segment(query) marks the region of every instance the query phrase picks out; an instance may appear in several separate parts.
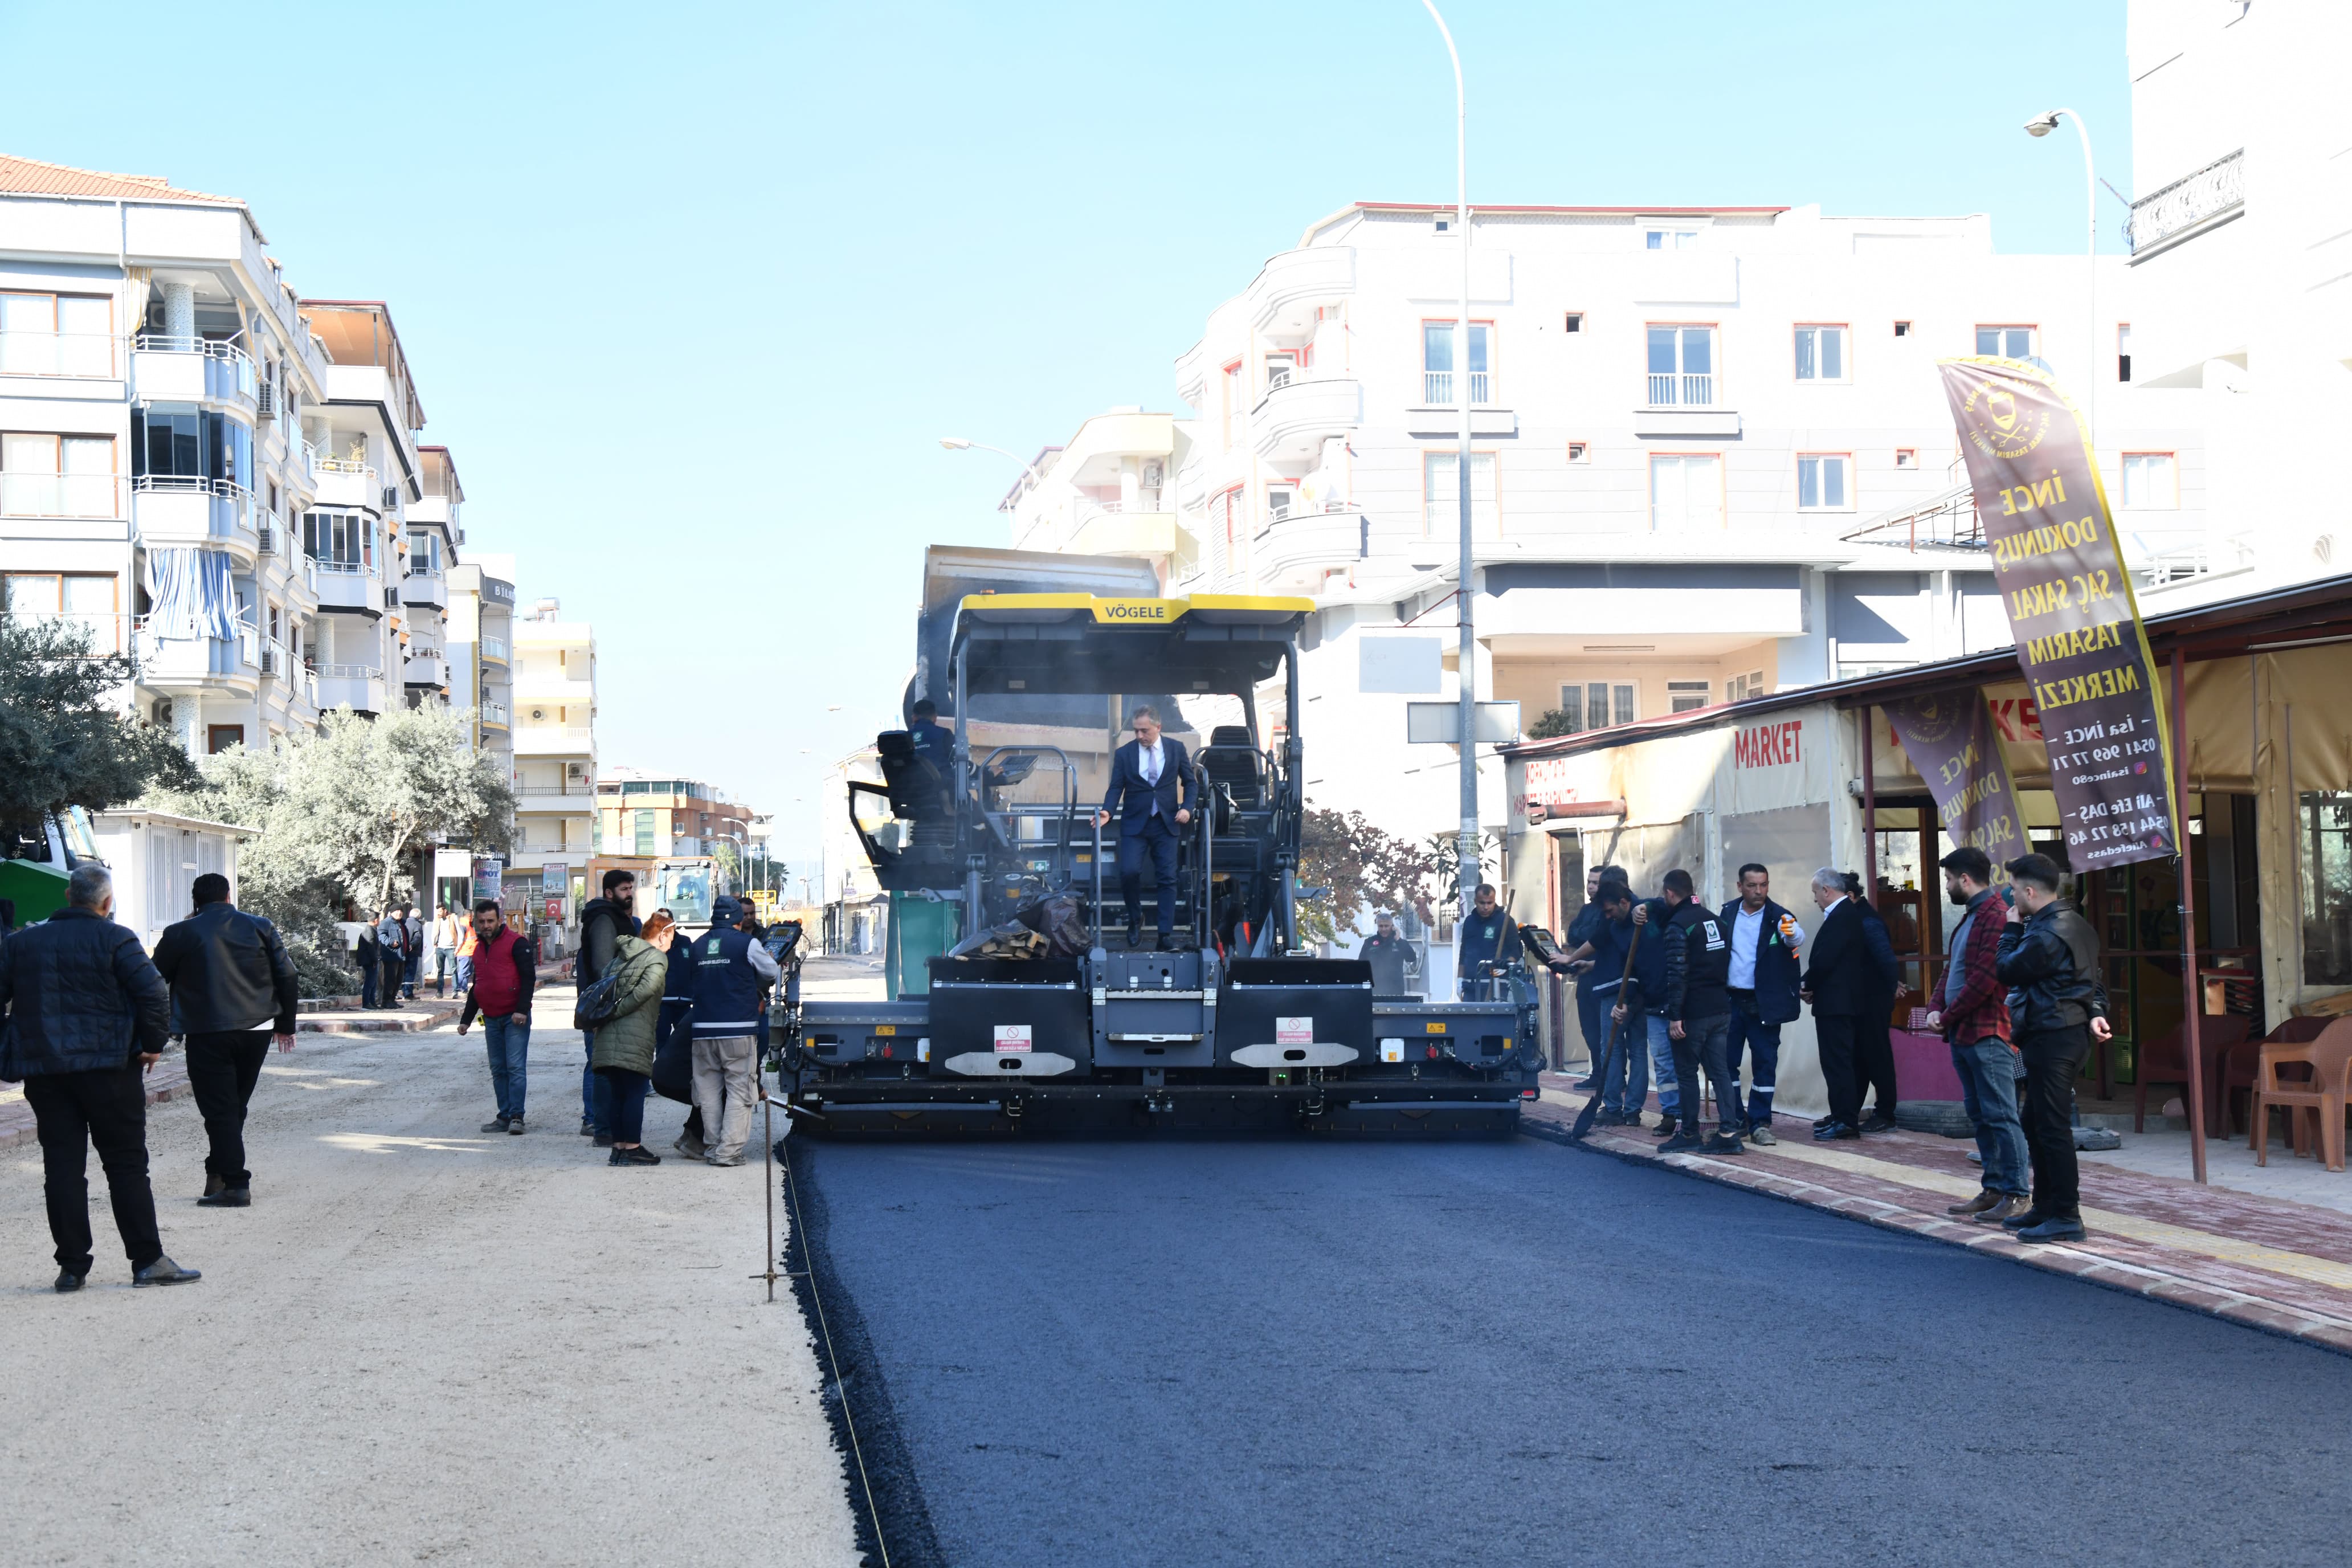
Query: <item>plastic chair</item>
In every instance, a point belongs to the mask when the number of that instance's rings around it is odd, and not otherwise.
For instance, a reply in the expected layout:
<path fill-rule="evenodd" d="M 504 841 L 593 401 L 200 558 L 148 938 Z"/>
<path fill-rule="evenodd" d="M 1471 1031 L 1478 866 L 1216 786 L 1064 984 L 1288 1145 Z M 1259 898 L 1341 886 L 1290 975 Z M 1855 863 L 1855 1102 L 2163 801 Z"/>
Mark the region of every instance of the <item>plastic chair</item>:
<path fill-rule="evenodd" d="M 2305 1112 L 2315 1112 L 2319 1121 L 2319 1146 L 2327 1171 L 2345 1171 L 2347 1093 L 2352 1093 L 2352 1017 L 2336 1019 L 2314 1040 L 2303 1043 L 2270 1043 L 2260 1047 L 2252 1094 L 2250 1136 L 2260 1164 L 2266 1164 L 2268 1135 L 2267 1110 L 2273 1104 L 2287 1108 L 2294 1125 L 2294 1144 L 2301 1150 L 2300 1124 Z M 2312 1072 L 2307 1083 L 2280 1079 L 2277 1069 L 2293 1063 L 2307 1064 Z"/>
<path fill-rule="evenodd" d="M 2242 1046 L 2229 1052 L 2221 1060 L 2220 1083 L 2221 1136 L 2225 1139 L 2232 1135 L 2231 1108 L 2234 1095 L 2242 1089 L 2250 1096 L 2255 1079 L 2257 1050 Z M 2288 1018 L 2268 1035 L 2250 1044 L 2255 1047 L 2273 1044 L 2302 1044 L 2316 1039 L 2335 1019 L 2325 1016 L 2298 1016 Z"/>
<path fill-rule="evenodd" d="M 2135 1133 L 2143 1132 L 2148 1086 L 2153 1081 L 2188 1086 L 2186 1032 L 2183 1025 L 2141 1046 L 2137 1058 L 2135 1100 Z M 2200 1041 L 2207 1109 L 2207 1124 L 2210 1134 L 2216 1121 L 2213 1100 L 2217 1097 L 2220 1068 L 2231 1049 L 2245 1041 L 2250 1031 L 2250 1019 L 2239 1015 L 2200 1016 Z"/>

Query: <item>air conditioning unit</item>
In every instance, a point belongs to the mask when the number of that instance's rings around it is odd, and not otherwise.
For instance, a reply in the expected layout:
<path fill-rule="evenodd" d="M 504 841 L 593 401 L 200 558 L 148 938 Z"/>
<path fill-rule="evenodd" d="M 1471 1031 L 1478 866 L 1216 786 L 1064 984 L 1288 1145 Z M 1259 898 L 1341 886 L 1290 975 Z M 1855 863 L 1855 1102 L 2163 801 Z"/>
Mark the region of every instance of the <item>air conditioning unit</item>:
<path fill-rule="evenodd" d="M 535 708 L 530 710 L 530 718 L 534 721 L 543 721 L 546 717 L 545 710 L 539 708 Z"/>
<path fill-rule="evenodd" d="M 382 510 L 390 511 L 396 510 L 400 504 L 403 494 L 399 486 L 389 486 L 383 489 L 380 499 Z"/>
<path fill-rule="evenodd" d="M 386 609 L 398 608 L 400 604 L 398 591 L 395 587 L 388 586 L 383 591 L 383 603 Z"/>
<path fill-rule="evenodd" d="M 573 780 L 580 780 L 584 778 L 584 765 L 575 763 L 567 765 L 567 776 Z"/>
<path fill-rule="evenodd" d="M 276 675 L 278 671 L 278 657 L 277 649 L 273 647 L 264 647 L 260 652 L 259 672 L 265 675 Z"/>
<path fill-rule="evenodd" d="M 277 395 L 275 386 L 267 381 L 258 384 L 257 392 L 257 412 L 260 417 L 274 417 L 277 411 Z"/>

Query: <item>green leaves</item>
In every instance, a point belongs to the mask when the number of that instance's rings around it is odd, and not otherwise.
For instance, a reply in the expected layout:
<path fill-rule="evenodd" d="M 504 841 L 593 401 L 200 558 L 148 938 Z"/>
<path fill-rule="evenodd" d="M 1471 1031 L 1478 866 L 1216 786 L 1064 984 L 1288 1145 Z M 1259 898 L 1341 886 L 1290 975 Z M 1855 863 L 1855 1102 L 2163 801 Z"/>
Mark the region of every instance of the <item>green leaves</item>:
<path fill-rule="evenodd" d="M 1302 935 L 1312 941 L 1332 941 L 1341 924 L 1351 925 L 1364 907 L 1412 908 L 1426 920 L 1429 892 L 1442 868 L 1428 848 L 1391 835 L 1369 822 L 1360 812 L 1309 808 L 1302 822 L 1299 879 L 1300 884 L 1330 889 L 1328 896 L 1299 900 L 1298 916 Z"/>
<path fill-rule="evenodd" d="M 135 799 L 153 783 L 183 785 L 194 781 L 194 770 L 172 734 L 123 712 L 121 704 L 135 674 L 135 662 L 124 654 L 93 654 L 89 628 L 64 622 L 0 617 L 0 823 L 26 828 L 72 805 L 100 811 Z"/>

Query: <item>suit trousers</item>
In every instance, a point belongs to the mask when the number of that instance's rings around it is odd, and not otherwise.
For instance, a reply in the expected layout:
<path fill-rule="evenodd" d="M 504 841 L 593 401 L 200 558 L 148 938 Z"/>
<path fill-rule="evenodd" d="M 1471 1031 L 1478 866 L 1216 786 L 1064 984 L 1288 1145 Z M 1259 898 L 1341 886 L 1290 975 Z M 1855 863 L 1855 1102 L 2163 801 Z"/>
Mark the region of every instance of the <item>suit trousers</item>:
<path fill-rule="evenodd" d="M 2087 1026 L 2022 1035 L 2016 1044 L 2027 1073 L 2021 1109 L 2032 1173 L 2032 1207 L 2044 1215 L 2079 1216 L 2079 1166 L 2073 1132 L 2074 1082 L 2088 1058 L 2090 1040 Z"/>
<path fill-rule="evenodd" d="M 1865 1020 L 1856 1016 L 1816 1014 L 1814 1019 L 1820 1060 L 1832 1120 L 1852 1126 L 1860 1121 L 1861 1082 L 1857 1066 L 1857 1036 Z"/>
<path fill-rule="evenodd" d="M 1854 1070 L 1855 1079 L 1854 1103 L 1858 1110 L 1865 1090 L 1874 1091 L 1874 1110 L 1892 1119 L 1896 1110 L 1898 1098 L 1888 1016 L 1892 1002 L 1886 1007 L 1856 1019 Z"/>
<path fill-rule="evenodd" d="M 145 1097 L 142 1069 L 135 1064 L 121 1068 L 30 1077 L 25 1080 L 26 1098 L 35 1112 L 44 1163 L 46 1205 L 58 1266 L 68 1272 L 86 1276 L 93 1265 L 87 1176 L 88 1150 L 94 1144 L 107 1176 L 113 1217 L 134 1272 L 163 1257 L 144 1142 Z"/>
<path fill-rule="evenodd" d="M 1177 881 L 1178 839 L 1175 826 L 1161 816 L 1146 817 L 1138 832 L 1122 831 L 1119 851 L 1120 880 L 1129 931 L 1140 929 L 1140 889 L 1143 863 L 1148 855 L 1152 865 L 1158 890 L 1156 930 L 1163 935 L 1172 932 Z"/>
<path fill-rule="evenodd" d="M 268 1051 L 271 1033 L 267 1030 L 190 1034 L 186 1039 L 186 1066 L 191 1087 L 210 1145 L 204 1167 L 232 1188 L 244 1188 L 251 1182 L 242 1136 L 248 1105 Z"/>

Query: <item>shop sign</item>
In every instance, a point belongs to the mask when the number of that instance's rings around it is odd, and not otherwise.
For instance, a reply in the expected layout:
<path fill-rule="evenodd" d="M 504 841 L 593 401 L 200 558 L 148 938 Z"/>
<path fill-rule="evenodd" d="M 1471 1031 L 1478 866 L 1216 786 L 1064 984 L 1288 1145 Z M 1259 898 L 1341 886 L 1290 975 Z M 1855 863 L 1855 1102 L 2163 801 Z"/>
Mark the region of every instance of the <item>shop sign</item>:
<path fill-rule="evenodd" d="M 1801 719 L 1743 728 L 1736 735 L 1734 748 L 1735 768 L 1742 770 L 1767 767 L 1802 765 L 1803 724 Z"/>
<path fill-rule="evenodd" d="M 472 861 L 471 876 L 473 887 L 473 899 L 477 901 L 487 900 L 502 902 L 502 882 L 503 862 L 494 858 L 477 858 Z"/>
<path fill-rule="evenodd" d="M 1826 759 L 1816 755 L 1815 734 L 1809 731 L 1809 716 L 1801 714 L 1738 726 L 1730 738 L 1728 777 L 1732 810 L 1738 813 L 1789 808 L 1823 799 L 1822 781 L 1826 777 Z"/>
<path fill-rule="evenodd" d="M 1994 572 L 2045 742 L 2069 861 L 2076 871 L 2173 856 L 2178 849 L 2171 742 L 2155 679 L 2155 667 L 2083 421 L 2046 373 L 2019 361 L 1971 358 L 1939 362 Z"/>
<path fill-rule="evenodd" d="M 1997 868 L 2028 852 L 2021 815 L 2005 755 L 1994 735 L 1992 719 L 1980 689 L 1974 688 L 1889 704 L 1886 710 L 1896 737 L 1936 804 L 1943 830 L 1955 843 L 1982 849 Z"/>

